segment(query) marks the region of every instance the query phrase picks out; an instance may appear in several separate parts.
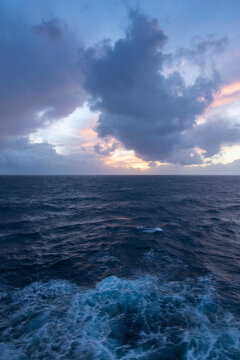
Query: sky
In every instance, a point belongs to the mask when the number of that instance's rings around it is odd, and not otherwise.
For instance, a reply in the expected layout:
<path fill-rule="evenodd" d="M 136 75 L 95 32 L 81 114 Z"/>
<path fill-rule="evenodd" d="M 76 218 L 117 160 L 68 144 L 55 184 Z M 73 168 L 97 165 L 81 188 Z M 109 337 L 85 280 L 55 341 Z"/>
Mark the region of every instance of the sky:
<path fill-rule="evenodd" d="M 122 174 L 240 175 L 240 2 L 233 0 L 170 0 L 128 0 L 1 0 L 0 11 L 0 174 L 43 175 Z"/>

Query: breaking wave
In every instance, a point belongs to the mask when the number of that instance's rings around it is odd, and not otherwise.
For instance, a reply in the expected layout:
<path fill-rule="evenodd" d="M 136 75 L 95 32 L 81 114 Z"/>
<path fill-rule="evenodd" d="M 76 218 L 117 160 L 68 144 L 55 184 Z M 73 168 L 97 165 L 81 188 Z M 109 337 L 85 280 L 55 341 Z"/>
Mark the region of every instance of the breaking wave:
<path fill-rule="evenodd" d="M 141 230 L 146 233 L 151 233 L 162 232 L 163 230 L 163 229 L 159 227 L 151 228 L 146 228 L 142 226 L 138 226 L 137 229 L 137 230 Z"/>

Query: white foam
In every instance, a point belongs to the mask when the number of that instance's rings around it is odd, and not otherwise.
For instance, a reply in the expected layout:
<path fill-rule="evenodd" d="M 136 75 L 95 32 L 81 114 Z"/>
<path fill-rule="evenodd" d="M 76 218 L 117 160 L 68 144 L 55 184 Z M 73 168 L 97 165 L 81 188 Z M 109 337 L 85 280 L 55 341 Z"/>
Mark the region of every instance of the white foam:
<path fill-rule="evenodd" d="M 237 359 L 240 354 L 240 324 L 234 316 L 227 313 L 223 313 L 223 309 L 213 299 L 210 280 L 204 278 L 196 279 L 188 279 L 184 281 L 163 283 L 153 276 L 145 276 L 134 280 L 122 279 L 112 276 L 101 281 L 92 289 L 84 289 L 66 281 L 37 282 L 13 293 L 9 309 L 15 309 L 8 318 L 2 334 L 5 344 L 0 348 L 1 360 L 50 359 L 101 359 L 105 360 L 128 359 L 174 358 L 174 348 L 181 348 L 182 353 L 181 357 L 188 360 L 219 359 Z"/>
<path fill-rule="evenodd" d="M 137 230 L 141 230 L 146 233 L 150 233 L 161 232 L 163 231 L 163 229 L 159 227 L 151 228 L 146 228 L 142 226 L 138 226 L 137 229 Z"/>
<path fill-rule="evenodd" d="M 150 233 L 161 232 L 164 230 L 162 228 L 158 227 L 155 228 L 142 230 L 145 232 Z"/>

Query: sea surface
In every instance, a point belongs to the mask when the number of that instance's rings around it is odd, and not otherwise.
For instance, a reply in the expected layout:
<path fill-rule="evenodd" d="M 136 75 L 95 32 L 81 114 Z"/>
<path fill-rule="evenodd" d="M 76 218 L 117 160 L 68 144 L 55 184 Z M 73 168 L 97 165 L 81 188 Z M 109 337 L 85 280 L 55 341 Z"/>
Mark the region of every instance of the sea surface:
<path fill-rule="evenodd" d="M 21 176 L 1 176 L 0 184 L 0 360 L 113 360 L 118 359 L 175 360 L 240 360 L 240 177 L 188 176 Z"/>

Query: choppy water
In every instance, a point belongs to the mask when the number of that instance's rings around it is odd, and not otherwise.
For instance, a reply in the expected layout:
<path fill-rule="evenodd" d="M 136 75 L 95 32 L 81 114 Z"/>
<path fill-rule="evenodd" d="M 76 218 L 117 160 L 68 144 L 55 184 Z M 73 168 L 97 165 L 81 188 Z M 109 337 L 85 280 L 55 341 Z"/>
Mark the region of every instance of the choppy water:
<path fill-rule="evenodd" d="M 80 177 L 0 177 L 0 359 L 4 360 L 107 359 L 141 359 L 188 360 L 201 359 L 215 360 L 240 359 L 240 177 L 178 177 L 132 176 L 126 177 L 104 176 Z"/>

